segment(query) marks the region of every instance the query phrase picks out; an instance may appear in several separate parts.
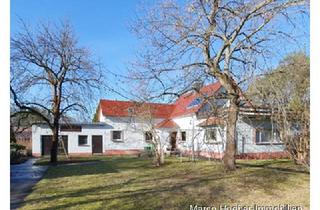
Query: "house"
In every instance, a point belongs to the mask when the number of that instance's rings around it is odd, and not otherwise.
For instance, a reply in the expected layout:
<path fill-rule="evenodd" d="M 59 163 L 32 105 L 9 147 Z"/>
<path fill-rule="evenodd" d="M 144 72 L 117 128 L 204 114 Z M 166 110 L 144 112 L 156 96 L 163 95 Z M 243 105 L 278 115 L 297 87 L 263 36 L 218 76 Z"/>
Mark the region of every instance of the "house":
<path fill-rule="evenodd" d="M 141 103 L 129 101 L 101 100 L 100 101 L 96 112 L 98 123 L 71 125 L 71 128 L 61 128 L 61 135 L 67 143 L 68 151 L 69 155 L 80 156 L 91 155 L 97 153 L 109 155 L 140 154 L 146 147 L 150 146 L 150 140 L 152 136 L 150 128 L 155 129 L 166 151 L 173 152 L 180 152 L 183 154 L 194 154 L 205 157 L 222 158 L 225 149 L 226 135 L 225 111 L 228 106 L 228 100 L 222 97 L 225 91 L 219 82 L 202 87 L 198 92 L 190 91 L 182 95 L 173 104 L 149 103 Z M 239 158 L 275 158 L 286 157 L 285 147 L 281 142 L 278 133 L 270 119 L 270 111 L 261 108 L 257 109 L 244 103 L 240 110 L 236 128 L 236 136 L 237 154 Z M 37 156 L 47 154 L 47 149 L 50 143 L 46 143 L 50 135 L 50 130 L 44 125 L 36 125 L 32 127 L 33 145 L 33 155 Z M 212 112 L 213 108 L 215 111 L 214 115 Z M 75 130 L 73 127 L 79 127 Z"/>

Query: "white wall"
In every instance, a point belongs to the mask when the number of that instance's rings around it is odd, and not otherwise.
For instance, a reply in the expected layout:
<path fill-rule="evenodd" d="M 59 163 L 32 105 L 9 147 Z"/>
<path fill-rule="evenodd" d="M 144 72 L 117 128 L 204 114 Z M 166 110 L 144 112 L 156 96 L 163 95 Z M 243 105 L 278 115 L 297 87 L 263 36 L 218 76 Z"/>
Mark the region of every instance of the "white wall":
<path fill-rule="evenodd" d="M 185 142 L 179 141 L 177 141 L 177 145 L 178 149 L 183 150 L 192 150 L 193 141 L 196 148 L 197 142 L 199 137 L 198 136 L 202 134 L 198 131 L 197 123 L 198 125 L 198 121 L 195 115 L 196 114 L 191 114 L 182 116 L 174 118 L 173 119 L 173 120 L 179 127 L 180 132 L 186 131 L 186 140 Z M 195 137 L 196 137 L 198 138 L 194 138 Z"/>
<path fill-rule="evenodd" d="M 225 130 L 223 127 L 216 127 L 217 131 L 217 143 L 209 143 L 205 142 L 205 129 L 202 127 L 197 126 L 206 119 L 197 119 L 196 115 L 194 114 L 189 114 L 191 115 L 187 115 L 179 117 L 173 119 L 175 123 L 179 124 L 180 130 L 181 131 L 185 131 L 186 133 L 186 141 L 184 142 L 178 142 L 178 147 L 183 150 L 192 150 L 193 143 L 194 145 L 194 150 L 197 151 L 208 151 L 212 152 L 221 153 L 222 152 L 224 148 L 224 144 Z"/>
<path fill-rule="evenodd" d="M 32 153 L 34 154 L 41 155 L 41 128 L 36 125 L 33 125 L 32 128 Z"/>
<path fill-rule="evenodd" d="M 267 127 L 267 128 L 271 126 L 271 122 L 267 120 L 262 121 L 252 120 L 242 117 L 240 117 L 237 124 L 237 140 L 238 144 L 237 147 L 238 153 L 249 153 L 270 152 L 280 152 L 285 150 L 284 145 L 282 144 L 260 145 L 255 143 L 255 128 L 258 126 Z"/>
<path fill-rule="evenodd" d="M 111 128 L 107 131 L 106 140 L 106 144 L 105 146 L 107 150 L 142 150 L 150 144 L 145 141 L 145 132 L 150 130 L 150 122 L 141 121 L 135 118 L 125 117 L 104 117 L 103 120 Z M 111 136 L 111 132 L 115 130 L 119 130 L 123 132 L 123 141 L 119 142 L 120 141 L 113 141 Z M 156 124 L 162 121 L 164 119 L 155 119 L 152 123 Z"/>
<path fill-rule="evenodd" d="M 150 144 L 145 141 L 145 131 L 149 131 L 150 122 L 146 122 L 134 118 L 124 117 L 106 117 L 101 115 L 99 119 L 107 124 L 105 125 L 82 125 L 82 132 L 61 132 L 61 135 L 68 135 L 68 149 L 69 153 L 92 153 L 92 135 L 103 135 L 103 152 L 110 150 L 142 150 Z M 177 147 L 182 150 L 191 150 L 194 142 L 194 151 L 204 151 L 220 153 L 224 151 L 226 139 L 226 128 L 217 126 L 217 143 L 209 143 L 205 142 L 205 128 L 196 126 L 203 121 L 196 118 L 196 114 L 191 114 L 175 118 L 173 120 L 179 127 L 179 129 L 159 129 L 158 132 L 163 145 L 166 147 L 170 147 L 170 134 L 173 130 L 178 132 L 185 131 L 186 133 L 186 142 L 181 142 L 177 137 Z M 259 145 L 255 143 L 254 134 L 255 128 L 258 124 L 257 122 L 240 117 L 237 126 L 237 149 L 238 153 L 278 152 L 283 151 L 285 147 L 282 145 Z M 51 131 L 46 125 L 34 125 L 32 128 L 32 151 L 36 154 L 41 154 L 41 135 L 52 135 Z M 111 140 L 111 132 L 115 130 L 121 130 L 123 133 L 123 141 L 120 142 Z M 78 135 L 88 135 L 88 146 L 78 146 Z M 165 119 L 155 119 L 153 123 L 156 124 Z"/>
<path fill-rule="evenodd" d="M 106 148 L 105 145 L 108 128 L 106 125 L 82 125 L 82 131 L 80 132 L 68 132 L 64 131 L 59 134 L 68 136 L 68 150 L 69 154 L 74 153 L 92 153 L 92 135 L 102 135 L 103 141 L 103 150 L 104 152 Z M 33 154 L 40 154 L 41 156 L 41 136 L 44 135 L 52 135 L 52 133 L 48 126 L 44 125 L 33 125 L 32 128 L 32 150 Z M 87 135 L 88 137 L 88 144 L 84 146 L 79 146 L 78 143 L 78 136 L 80 135 Z"/>
<path fill-rule="evenodd" d="M 204 120 L 198 120 L 194 114 L 191 115 L 189 115 L 176 118 L 172 119 L 179 125 L 181 131 L 186 131 L 187 139 L 186 137 L 186 142 L 178 142 L 178 147 L 183 150 L 187 149 L 190 150 L 192 149 L 192 140 L 194 136 L 194 151 L 204 151 L 211 152 L 220 153 L 224 152 L 225 148 L 226 140 L 226 126 L 220 126 L 210 127 L 217 130 L 217 143 L 209 143 L 205 142 L 205 128 L 196 126 Z M 242 117 L 240 117 L 237 123 L 237 153 L 248 153 L 271 152 L 281 152 L 285 150 L 284 145 L 280 144 L 260 145 L 255 143 L 255 138 L 254 134 L 256 126 L 261 126 L 261 121 L 250 120 L 249 121 Z M 262 126 L 269 127 L 271 126 L 271 122 L 267 120 L 262 121 Z"/>

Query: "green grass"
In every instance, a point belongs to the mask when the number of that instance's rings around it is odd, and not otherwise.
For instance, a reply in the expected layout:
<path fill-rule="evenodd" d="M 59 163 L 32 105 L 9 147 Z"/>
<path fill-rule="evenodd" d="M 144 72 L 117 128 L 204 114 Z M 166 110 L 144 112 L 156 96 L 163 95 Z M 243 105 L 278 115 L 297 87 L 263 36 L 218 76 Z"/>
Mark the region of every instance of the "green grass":
<path fill-rule="evenodd" d="M 186 161 L 180 162 L 178 158 L 167 158 L 164 166 L 155 169 L 150 163 L 150 159 L 146 159 L 130 157 L 93 157 L 100 161 L 89 165 L 67 165 L 51 166 L 41 181 L 35 186 L 33 192 L 25 199 L 26 203 L 22 209 L 190 209 L 189 205 L 216 206 L 220 204 L 238 205 L 275 205 L 284 204 L 299 205 L 309 209 L 309 174 L 288 160 L 256 161 L 238 161 L 238 169 L 234 172 L 225 172 L 220 162 L 202 160 L 195 163 Z"/>
<path fill-rule="evenodd" d="M 58 156 L 58 165 L 68 164 L 73 163 L 79 163 L 90 162 L 94 162 L 98 161 L 103 160 L 106 158 L 102 156 L 84 157 L 72 157 L 66 158 L 66 156 Z M 37 160 L 34 165 L 51 165 L 49 157 L 45 157 Z"/>

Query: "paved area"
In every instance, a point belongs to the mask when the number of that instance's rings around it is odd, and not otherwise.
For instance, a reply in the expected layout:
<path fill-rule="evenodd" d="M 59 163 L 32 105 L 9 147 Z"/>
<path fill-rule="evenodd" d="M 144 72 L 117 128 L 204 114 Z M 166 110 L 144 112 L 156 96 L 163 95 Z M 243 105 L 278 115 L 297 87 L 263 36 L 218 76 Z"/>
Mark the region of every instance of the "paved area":
<path fill-rule="evenodd" d="M 11 193 L 10 203 L 11 209 L 16 209 L 22 205 L 23 203 L 24 198 L 32 191 L 32 187 L 40 180 L 47 169 L 49 167 L 45 166 L 34 166 L 33 164 L 36 160 L 37 159 L 34 158 L 30 159 L 24 163 L 15 165 L 11 165 L 10 174 L 10 195 Z"/>

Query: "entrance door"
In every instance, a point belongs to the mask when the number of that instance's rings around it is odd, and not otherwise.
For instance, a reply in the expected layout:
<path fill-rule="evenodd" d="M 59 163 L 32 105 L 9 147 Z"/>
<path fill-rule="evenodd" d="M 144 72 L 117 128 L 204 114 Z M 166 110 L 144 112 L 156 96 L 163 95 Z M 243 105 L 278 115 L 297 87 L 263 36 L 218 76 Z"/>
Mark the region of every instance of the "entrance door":
<path fill-rule="evenodd" d="M 93 135 L 92 138 L 92 153 L 103 153 L 102 142 L 103 142 L 102 140 L 102 136 L 100 135 Z"/>
<path fill-rule="evenodd" d="M 51 151 L 52 143 L 52 136 L 50 135 L 42 135 L 41 138 L 41 154 L 42 156 L 46 155 L 50 155 Z"/>
<path fill-rule="evenodd" d="M 177 132 L 171 132 L 170 136 L 171 150 L 171 151 L 175 151 L 176 149 L 176 140 Z"/>
<path fill-rule="evenodd" d="M 42 135 L 41 138 L 41 156 L 50 155 L 51 151 L 52 143 L 52 135 Z M 67 153 L 68 153 L 68 136 L 64 136 L 66 135 L 62 136 L 63 142 L 65 148 Z M 64 150 L 58 147 L 58 153 L 59 155 L 64 154 Z"/>

